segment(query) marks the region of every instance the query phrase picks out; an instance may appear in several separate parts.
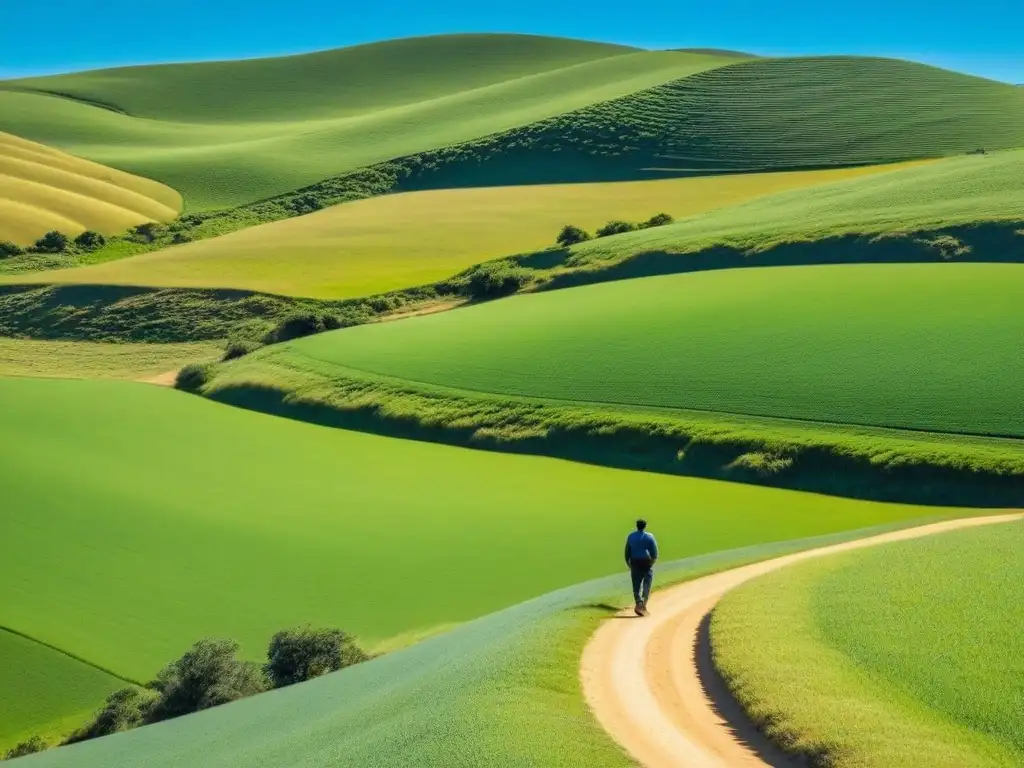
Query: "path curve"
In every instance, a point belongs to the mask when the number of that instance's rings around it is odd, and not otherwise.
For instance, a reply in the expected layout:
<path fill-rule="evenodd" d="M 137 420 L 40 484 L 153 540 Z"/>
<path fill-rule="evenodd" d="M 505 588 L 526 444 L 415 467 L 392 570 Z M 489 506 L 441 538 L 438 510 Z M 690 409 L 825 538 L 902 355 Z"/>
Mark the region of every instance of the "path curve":
<path fill-rule="evenodd" d="M 585 698 L 600 724 L 634 759 L 647 768 L 731 768 L 735 766 L 794 766 L 799 764 L 772 746 L 744 716 L 711 665 L 707 631 L 709 613 L 725 593 L 751 579 L 794 563 L 831 554 L 965 528 L 1024 519 L 1024 514 L 1016 513 L 952 520 L 892 532 L 779 557 L 693 580 L 655 593 L 650 600 L 651 616 L 641 619 L 605 621 L 584 649 L 580 673 Z M 618 614 L 625 619 L 633 614 Z"/>

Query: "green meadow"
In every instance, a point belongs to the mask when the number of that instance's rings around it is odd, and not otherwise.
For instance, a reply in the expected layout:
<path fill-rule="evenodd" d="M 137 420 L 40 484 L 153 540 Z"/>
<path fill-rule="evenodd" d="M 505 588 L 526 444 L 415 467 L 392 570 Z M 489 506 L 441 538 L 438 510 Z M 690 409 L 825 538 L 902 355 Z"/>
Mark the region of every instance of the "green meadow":
<path fill-rule="evenodd" d="M 795 565 L 756 580 L 728 594 L 712 614 L 711 635 L 716 663 L 747 711 L 790 749 L 836 766 L 1012 766 L 1024 761 L 1024 710 L 1020 705 L 1022 640 L 1017 629 L 1024 618 L 1018 596 L 1024 565 L 1020 557 L 1024 525 L 1014 523 L 938 535 L 921 540 L 890 544 Z"/>
<path fill-rule="evenodd" d="M 409 647 L 319 679 L 150 727 L 49 752 L 34 759 L 34 765 L 83 768 L 133 768 L 142 762 L 155 768 L 169 768 L 186 763 L 204 768 L 254 768 L 268 763 L 296 763 L 317 768 L 347 763 L 378 766 L 432 765 L 479 767 L 482 757 L 499 765 L 520 766 L 549 765 L 571 768 L 624 768 L 634 764 L 598 725 L 583 700 L 578 673 L 579 657 L 590 635 L 620 601 L 624 576 L 616 575 L 561 589 L 481 618 Z M 664 563 L 658 570 L 663 585 L 812 546 L 834 543 L 879 529 L 862 530 L 741 548 Z M 906 525 L 914 514 L 935 515 L 944 511 L 907 507 L 905 516 L 882 527 Z M 804 530 L 825 522 L 820 518 Z"/>
<path fill-rule="evenodd" d="M 530 295 L 394 323 L 367 325 L 306 338 L 266 351 L 278 361 L 319 364 L 416 386 L 568 403 L 700 411 L 831 423 L 1024 438 L 1024 409 L 1017 383 L 1024 373 L 1017 349 L 1024 327 L 1019 298 L 1024 288 L 1024 268 L 1003 264 L 891 264 L 727 270 L 629 280 Z"/>
<path fill-rule="evenodd" d="M 166 389 L 115 382 L 0 379 L 2 479 L 5 490 L 5 534 L 0 545 L 0 623 L 130 680 L 145 681 L 199 638 L 225 636 L 241 640 L 245 654 L 257 659 L 276 630 L 305 622 L 345 628 L 370 647 L 449 626 L 570 584 L 618 570 L 620 532 L 639 513 L 657 520 L 670 558 L 935 514 L 921 508 L 878 504 L 589 466 L 548 459 L 479 452 L 316 427 L 234 409 Z M 62 686 L 60 675 L 51 676 L 49 686 Z"/>
<path fill-rule="evenodd" d="M 154 66 L 0 82 L 0 129 L 166 183 L 183 194 L 187 211 L 206 210 L 242 204 L 288 192 L 367 165 L 467 141 L 640 90 L 732 61 L 726 57 L 678 52 L 651 52 L 617 46 L 517 35 L 452 35 L 387 42 L 309 55 L 256 61 Z M 298 81 L 303 88 L 287 87 L 290 96 L 281 99 L 282 84 Z"/>

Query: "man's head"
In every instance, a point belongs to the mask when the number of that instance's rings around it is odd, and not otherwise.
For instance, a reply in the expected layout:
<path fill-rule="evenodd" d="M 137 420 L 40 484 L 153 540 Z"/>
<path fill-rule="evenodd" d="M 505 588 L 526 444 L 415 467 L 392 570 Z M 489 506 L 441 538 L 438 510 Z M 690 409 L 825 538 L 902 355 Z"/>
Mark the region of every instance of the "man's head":
<path fill-rule="evenodd" d="M 637 530 L 643 530 L 647 527 L 647 521 L 641 518 L 636 521 L 636 526 Z"/>

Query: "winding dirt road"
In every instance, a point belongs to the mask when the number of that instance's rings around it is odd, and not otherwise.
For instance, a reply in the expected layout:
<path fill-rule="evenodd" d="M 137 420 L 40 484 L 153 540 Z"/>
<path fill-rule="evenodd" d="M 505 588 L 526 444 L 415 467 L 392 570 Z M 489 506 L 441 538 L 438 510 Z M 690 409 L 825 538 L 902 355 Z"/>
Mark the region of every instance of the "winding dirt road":
<path fill-rule="evenodd" d="M 651 595 L 651 615 L 642 620 L 624 612 L 603 624 L 583 651 L 581 677 L 585 696 L 598 721 L 634 759 L 647 768 L 730 768 L 738 766 L 795 766 L 799 764 L 773 747 L 744 716 L 711 665 L 707 629 L 711 610 L 726 592 L 755 577 L 807 559 L 969 527 L 1020 520 L 1024 514 L 1016 513 L 953 520 L 902 530 L 776 558 L 690 581 Z"/>

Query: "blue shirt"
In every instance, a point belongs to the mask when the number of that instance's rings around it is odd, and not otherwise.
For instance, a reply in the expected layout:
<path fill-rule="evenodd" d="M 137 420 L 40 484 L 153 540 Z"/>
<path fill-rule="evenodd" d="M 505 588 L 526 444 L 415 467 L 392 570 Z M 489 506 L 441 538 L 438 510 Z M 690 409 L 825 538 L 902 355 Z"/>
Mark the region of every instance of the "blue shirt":
<path fill-rule="evenodd" d="M 648 560 L 655 561 L 658 557 L 658 550 L 656 541 L 654 536 L 645 530 L 636 530 L 627 535 L 625 550 L 625 557 L 628 562 L 632 560 Z"/>

